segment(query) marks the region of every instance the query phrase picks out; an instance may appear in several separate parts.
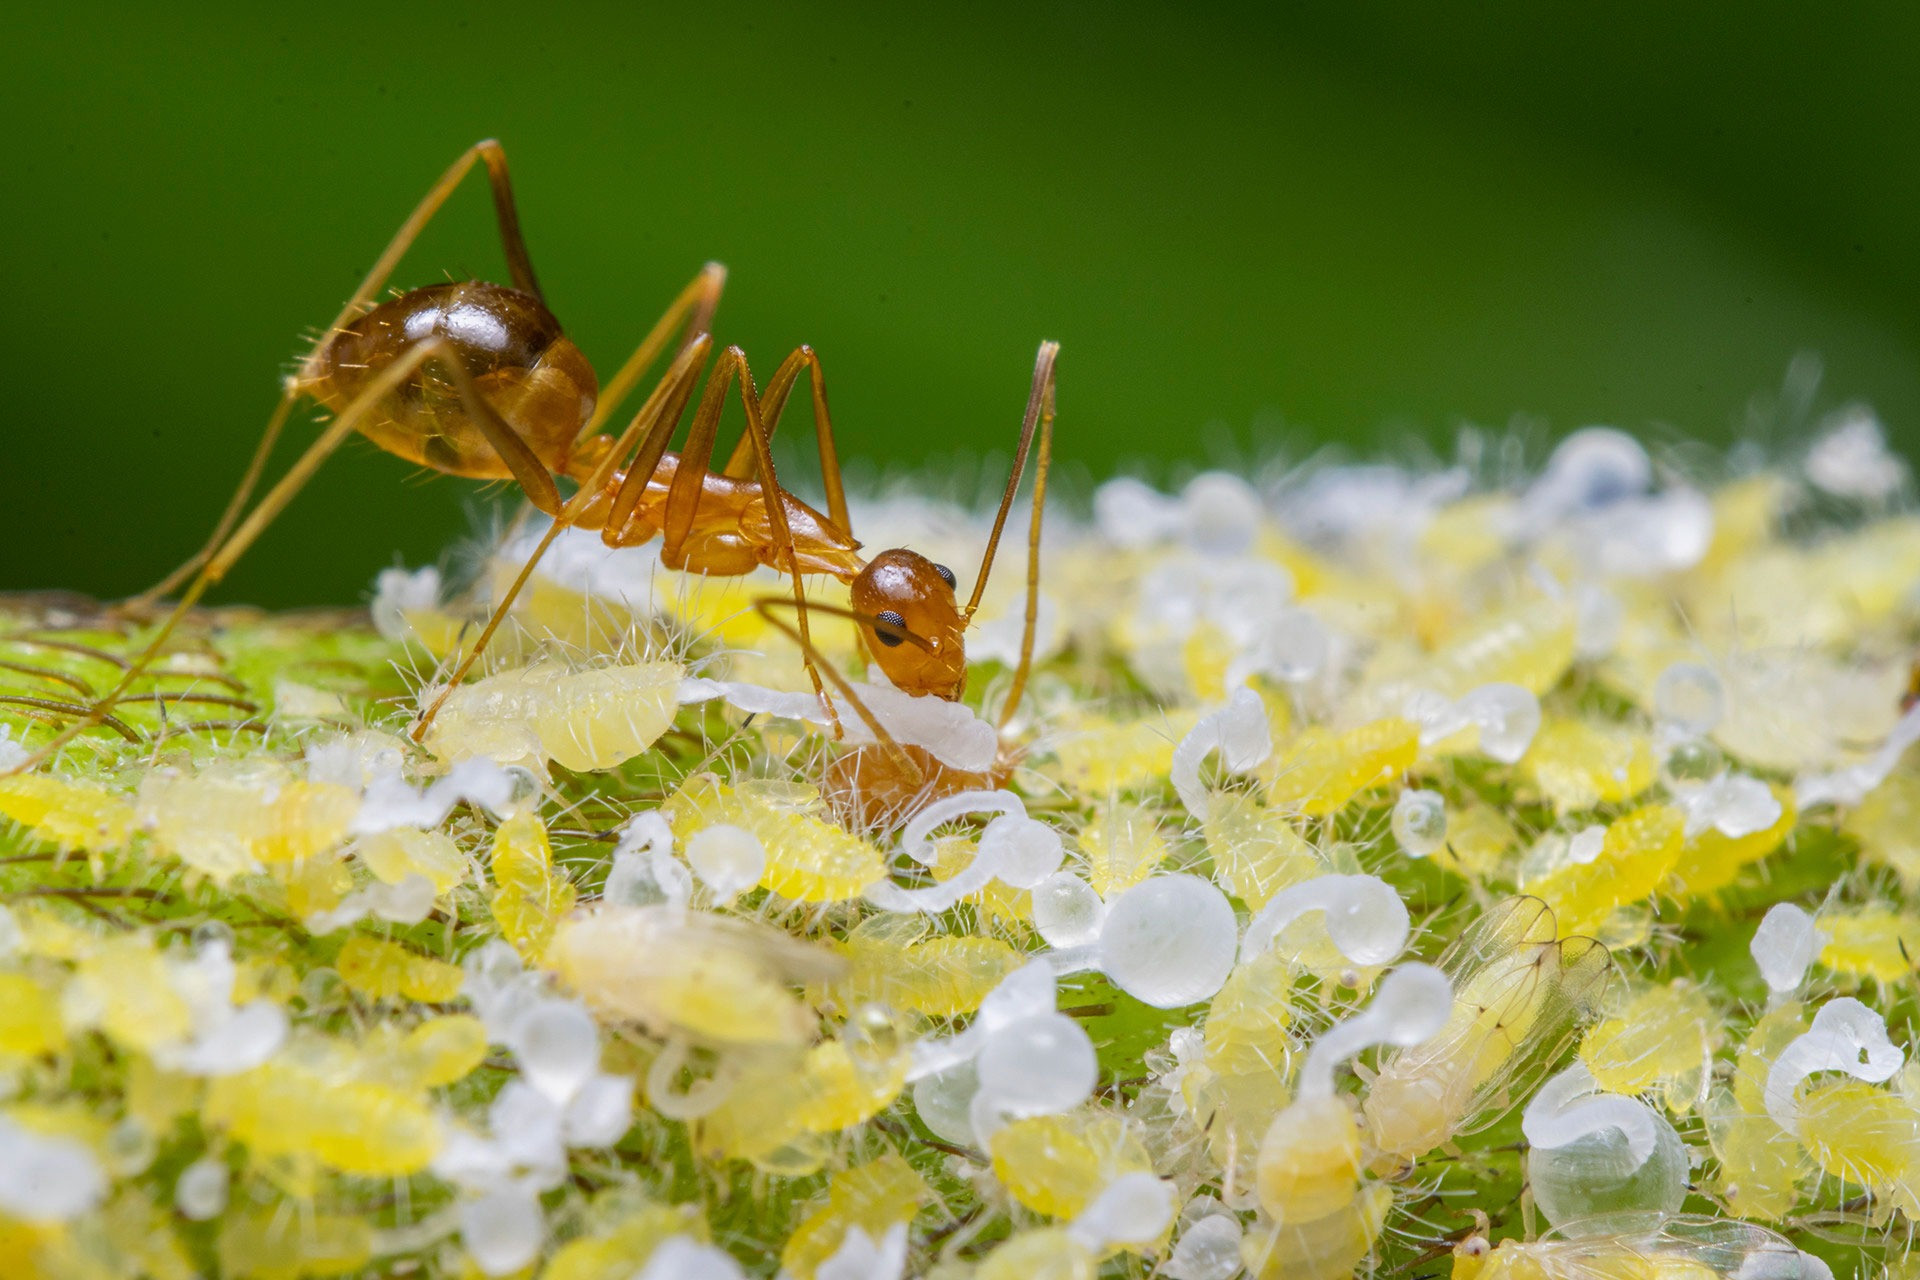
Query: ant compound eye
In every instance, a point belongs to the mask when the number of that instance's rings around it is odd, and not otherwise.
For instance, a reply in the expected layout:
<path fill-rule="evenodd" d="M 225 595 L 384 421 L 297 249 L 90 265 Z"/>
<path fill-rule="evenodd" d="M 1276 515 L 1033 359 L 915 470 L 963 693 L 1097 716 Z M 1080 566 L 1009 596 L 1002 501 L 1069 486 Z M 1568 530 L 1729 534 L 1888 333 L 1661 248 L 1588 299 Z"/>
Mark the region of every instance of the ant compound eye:
<path fill-rule="evenodd" d="M 951 589 L 957 586 L 956 577 L 952 570 L 944 565 L 936 563 L 932 567 Z"/>
<path fill-rule="evenodd" d="M 875 627 L 874 632 L 879 642 L 888 647 L 896 647 L 904 642 L 904 636 L 892 631 Z M 889 624 L 893 627 L 905 631 L 905 619 L 899 613 L 892 611 L 885 611 L 877 614 L 876 619 L 880 622 Z"/>

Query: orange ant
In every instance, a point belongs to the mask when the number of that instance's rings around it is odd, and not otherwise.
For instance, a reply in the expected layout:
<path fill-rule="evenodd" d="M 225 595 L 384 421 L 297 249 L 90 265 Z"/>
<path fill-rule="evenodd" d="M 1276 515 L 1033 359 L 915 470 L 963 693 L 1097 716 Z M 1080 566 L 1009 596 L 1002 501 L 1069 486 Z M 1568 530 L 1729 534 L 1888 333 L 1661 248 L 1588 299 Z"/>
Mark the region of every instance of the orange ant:
<path fill-rule="evenodd" d="M 797 630 L 772 620 L 798 640 L 816 692 L 826 697 L 809 632 L 802 575 L 826 572 L 851 585 L 852 609 L 811 606 L 855 618 L 869 651 L 892 682 L 909 693 L 958 699 L 966 679 L 963 633 L 978 606 L 1037 427 L 1039 431 L 1023 648 L 1001 721 L 1010 719 L 1027 682 L 1037 613 L 1038 543 L 1051 441 L 1055 343 L 1041 346 L 1014 464 L 969 601 L 960 609 L 951 572 L 904 548 L 860 562 L 850 526 L 819 361 L 804 345 L 780 364 L 762 397 L 739 347 L 721 353 L 680 454 L 666 449 L 707 365 L 713 343 L 706 330 L 724 282 L 724 268 L 712 263 L 685 289 L 599 395 L 592 369 L 543 302 L 522 237 L 503 152 L 491 139 L 469 149 L 431 188 L 285 389 L 236 493 L 201 552 L 132 604 L 148 604 L 195 574 L 178 603 L 112 689 L 21 767 L 30 767 L 106 716 L 153 661 L 185 613 L 227 572 L 339 444 L 357 430 L 387 451 L 447 474 L 512 481 L 554 522 L 439 695 L 413 728 L 417 740 L 484 648 L 549 545 L 567 527 L 598 528 L 609 546 L 635 546 L 660 534 L 667 567 L 734 576 L 766 564 L 792 579 Z M 427 286 L 371 307 L 399 259 L 478 159 L 486 165 L 513 287 L 471 281 Z M 769 445 L 790 393 L 802 372 L 809 373 L 829 513 L 824 516 L 779 487 Z M 295 404 L 307 395 L 335 413 L 325 430 L 242 522 L 238 519 Z M 667 372 L 617 440 L 597 433 L 683 323 L 688 336 Z M 856 751 L 848 778 L 889 773 L 917 787 L 923 771 L 908 749 L 897 745 L 837 673 L 831 676 L 885 748 L 894 768 L 882 771 Z M 748 426 L 723 472 L 709 470 L 725 395 L 737 377 Z M 562 504 L 554 476 L 577 480 L 578 492 Z"/>

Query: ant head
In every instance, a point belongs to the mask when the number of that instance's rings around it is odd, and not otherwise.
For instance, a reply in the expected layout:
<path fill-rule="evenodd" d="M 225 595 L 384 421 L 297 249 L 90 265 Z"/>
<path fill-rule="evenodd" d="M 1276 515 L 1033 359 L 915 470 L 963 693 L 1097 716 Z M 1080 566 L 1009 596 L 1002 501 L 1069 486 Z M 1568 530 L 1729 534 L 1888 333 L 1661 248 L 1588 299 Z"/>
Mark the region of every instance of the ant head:
<path fill-rule="evenodd" d="M 950 570 L 906 549 L 895 549 L 877 554 L 852 581 L 850 602 L 854 611 L 888 625 L 862 624 L 864 638 L 877 663 L 896 687 L 913 694 L 931 694 L 947 700 L 958 700 L 966 684 L 966 663 L 963 640 L 964 620 L 956 602 L 954 577 Z"/>

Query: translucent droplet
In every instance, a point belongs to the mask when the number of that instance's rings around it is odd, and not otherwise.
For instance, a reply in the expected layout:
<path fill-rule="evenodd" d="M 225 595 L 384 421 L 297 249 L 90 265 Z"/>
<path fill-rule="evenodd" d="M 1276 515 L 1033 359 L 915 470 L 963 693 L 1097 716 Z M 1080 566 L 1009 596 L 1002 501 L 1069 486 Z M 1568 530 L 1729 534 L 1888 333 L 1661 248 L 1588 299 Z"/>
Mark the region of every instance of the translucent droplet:
<path fill-rule="evenodd" d="M 1326 627 L 1313 613 L 1301 608 L 1291 607 L 1281 611 L 1267 626 L 1264 634 L 1265 670 L 1277 679 L 1288 682 L 1299 682 L 1313 679 L 1326 665 L 1332 650 L 1332 639 Z"/>
<path fill-rule="evenodd" d="M 989 860 L 998 878 L 1014 888 L 1030 889 L 1059 869 L 1065 852 L 1058 833 L 1044 823 L 1018 814 L 1007 814 L 993 820 L 982 834 L 979 845 L 979 857 Z"/>
<path fill-rule="evenodd" d="M 1069 1109 L 1088 1097 L 1097 1081 L 1098 1067 L 1095 1051 L 1085 1031 L 1069 1017 L 1058 1013 L 1048 1013 L 1015 1022 L 993 1033 L 975 1060 L 980 1090 L 991 1096 L 998 1107 L 1009 1114 L 1051 1114 Z"/>
<path fill-rule="evenodd" d="M 1828 935 L 1816 928 L 1815 917 L 1793 903 L 1777 903 L 1767 912 L 1750 943 L 1750 951 L 1770 989 L 1777 993 L 1790 992 L 1799 986 L 1807 970 L 1829 939 Z"/>
<path fill-rule="evenodd" d="M 1142 1244 L 1154 1241 L 1168 1225 L 1174 1214 L 1173 1190 L 1170 1184 L 1147 1172 L 1134 1172 L 1122 1175 L 1107 1186 L 1072 1225 L 1073 1233 L 1099 1245 L 1116 1244 Z"/>
<path fill-rule="evenodd" d="M 1079 876 L 1069 872 L 1060 872 L 1048 877 L 1032 889 L 1032 917 L 1036 930 L 1050 946 L 1063 949 L 1091 944 L 1099 937 L 1105 907 L 1098 894 Z"/>
<path fill-rule="evenodd" d="M 1243 1232 L 1238 1219 L 1224 1213 L 1213 1213 L 1198 1220 L 1180 1236 L 1164 1269 L 1170 1280 L 1232 1280 L 1242 1267 L 1240 1248 Z"/>
<path fill-rule="evenodd" d="M 1668 748 L 1662 760 L 1662 780 L 1671 790 L 1678 784 L 1709 782 L 1726 768 L 1726 757 L 1713 742 L 1705 738 L 1689 737 L 1674 743 Z"/>
<path fill-rule="evenodd" d="M 1217 555 L 1237 555 L 1250 549 L 1258 535 L 1263 512 L 1258 494 L 1246 480 L 1230 473 L 1215 471 L 1196 475 L 1183 490 L 1181 501 L 1186 527 L 1186 541 L 1194 550 Z"/>
<path fill-rule="evenodd" d="M 462 1204 L 459 1215 L 463 1242 L 473 1263 L 487 1276 L 503 1276 L 527 1266 L 537 1255 L 545 1237 L 545 1224 L 539 1200 L 531 1190 L 513 1185 Z"/>
<path fill-rule="evenodd" d="M 753 833 L 735 825 L 716 824 L 696 833 L 686 843 L 686 857 L 696 875 L 720 897 L 728 898 L 757 885 L 765 869 L 767 857 L 764 845 Z"/>
<path fill-rule="evenodd" d="M 1141 1002 L 1161 1008 L 1178 1008 L 1213 996 L 1225 982 L 1238 950 L 1238 922 L 1225 896 L 1212 883 L 1191 875 L 1161 875 L 1128 889 L 1110 908 L 1100 937 L 1101 967 L 1115 984 Z"/>
<path fill-rule="evenodd" d="M 1603 1128 L 1558 1147 L 1531 1147 L 1526 1164 L 1535 1202 L 1554 1226 L 1591 1215 L 1640 1212 L 1677 1213 L 1687 1195 L 1688 1149 L 1665 1118 L 1649 1110 L 1656 1137 L 1653 1154 L 1643 1162 L 1629 1148 L 1628 1136 L 1617 1128 Z"/>
<path fill-rule="evenodd" d="M 106 1166 L 117 1177 L 134 1177 L 148 1168 L 157 1152 L 158 1144 L 154 1134 L 144 1125 L 128 1118 L 116 1124 L 106 1134 L 103 1149 Z"/>
<path fill-rule="evenodd" d="M 975 1145 L 976 1139 L 969 1116 L 969 1107 L 979 1087 L 975 1062 L 968 1060 L 946 1070 L 924 1078 L 914 1084 L 912 1094 L 916 1113 L 929 1130 L 945 1141 L 964 1146 Z"/>
<path fill-rule="evenodd" d="M 1720 724 L 1726 713 L 1726 695 L 1723 683 L 1712 669 L 1700 663 L 1678 662 L 1667 667 L 1656 680 L 1654 691 L 1654 709 L 1656 718 L 1690 736 L 1700 737 L 1709 734 Z"/>
<path fill-rule="evenodd" d="M 543 1000 L 523 1015 L 516 1025 L 514 1049 L 525 1079 L 545 1096 L 564 1104 L 599 1067 L 599 1042 L 596 1024 L 583 1006 L 571 1000 Z"/>
<path fill-rule="evenodd" d="M 883 1068 L 892 1062 L 902 1048 L 904 1037 L 902 1021 L 898 1013 L 884 1003 L 867 1002 L 854 1009 L 842 1033 L 842 1039 L 856 1065 L 872 1068 Z"/>
<path fill-rule="evenodd" d="M 1517 763 L 1525 754 L 1541 726 L 1542 714 L 1538 698 L 1525 687 L 1509 683 L 1491 683 L 1472 690 L 1460 700 L 1459 711 L 1478 727 L 1480 752 L 1492 759 L 1507 764 Z"/>
<path fill-rule="evenodd" d="M 175 1206 L 182 1215 L 191 1221 L 207 1221 L 221 1214 L 227 1206 L 229 1195 L 229 1173 L 225 1163 L 211 1156 L 205 1156 L 189 1165 L 177 1176 L 174 1192 Z"/>
<path fill-rule="evenodd" d="M 1396 840 L 1409 857 L 1425 858 L 1440 849 L 1444 843 L 1447 829 L 1447 816 L 1444 798 L 1438 792 L 1409 788 L 1398 797 L 1392 814 L 1391 827 Z"/>
<path fill-rule="evenodd" d="M 567 1107 L 563 1122 L 564 1139 L 568 1146 L 591 1148 L 609 1147 L 618 1142 L 632 1125 L 634 1085 L 632 1077 L 596 1074 L 582 1085 Z"/>

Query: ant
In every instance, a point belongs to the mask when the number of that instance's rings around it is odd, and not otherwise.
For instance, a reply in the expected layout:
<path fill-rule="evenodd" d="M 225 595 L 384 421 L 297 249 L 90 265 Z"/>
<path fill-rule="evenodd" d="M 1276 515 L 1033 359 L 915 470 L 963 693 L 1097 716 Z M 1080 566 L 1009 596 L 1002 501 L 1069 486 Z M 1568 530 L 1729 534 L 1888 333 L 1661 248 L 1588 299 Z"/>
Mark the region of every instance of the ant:
<path fill-rule="evenodd" d="M 356 430 L 385 450 L 445 474 L 514 482 L 553 523 L 438 696 L 412 729 L 417 741 L 484 648 L 548 547 L 565 527 L 598 528 L 609 546 L 636 546 L 660 534 L 668 568 L 735 576 L 764 564 L 789 574 L 797 629 L 767 616 L 799 641 L 810 677 L 839 737 L 840 723 L 824 688 L 806 623 L 810 607 L 855 618 L 868 651 L 895 685 L 909 693 L 957 700 L 966 684 L 963 632 L 977 609 L 1035 434 L 1039 433 L 1022 654 L 1001 719 L 1004 728 L 1026 687 L 1037 615 L 1038 545 L 1050 451 L 1057 343 L 1040 348 L 1016 457 L 970 599 L 961 609 L 952 572 L 904 548 L 861 561 L 852 535 L 819 359 L 802 345 L 778 366 L 763 397 L 738 346 L 720 353 L 680 454 L 667 448 L 712 355 L 709 325 L 725 279 L 724 267 L 710 262 L 676 299 L 604 389 L 543 300 L 521 232 L 503 148 L 489 139 L 464 152 L 422 199 L 282 393 L 245 474 L 205 547 L 129 607 L 149 605 L 193 575 L 179 601 L 113 688 L 20 767 L 27 769 L 106 716 L 154 660 L 186 612 L 225 575 L 333 451 Z M 419 288 L 372 306 L 405 252 L 477 161 L 485 164 L 513 286 L 465 280 Z M 779 487 L 769 446 L 790 393 L 803 372 L 809 375 L 829 513 L 816 511 Z M 334 413 L 320 436 L 244 519 L 240 518 L 293 407 L 307 396 Z M 598 432 L 683 325 L 686 337 L 666 373 L 617 440 Z M 748 426 L 722 472 L 710 470 L 722 407 L 736 378 Z M 832 678 L 887 751 L 892 773 L 917 786 L 923 771 L 834 672 Z M 808 572 L 829 574 L 850 585 L 852 609 L 808 604 L 801 578 Z M 577 481 L 574 497 L 561 502 L 555 476 Z M 853 773 L 877 771 L 856 752 Z"/>

